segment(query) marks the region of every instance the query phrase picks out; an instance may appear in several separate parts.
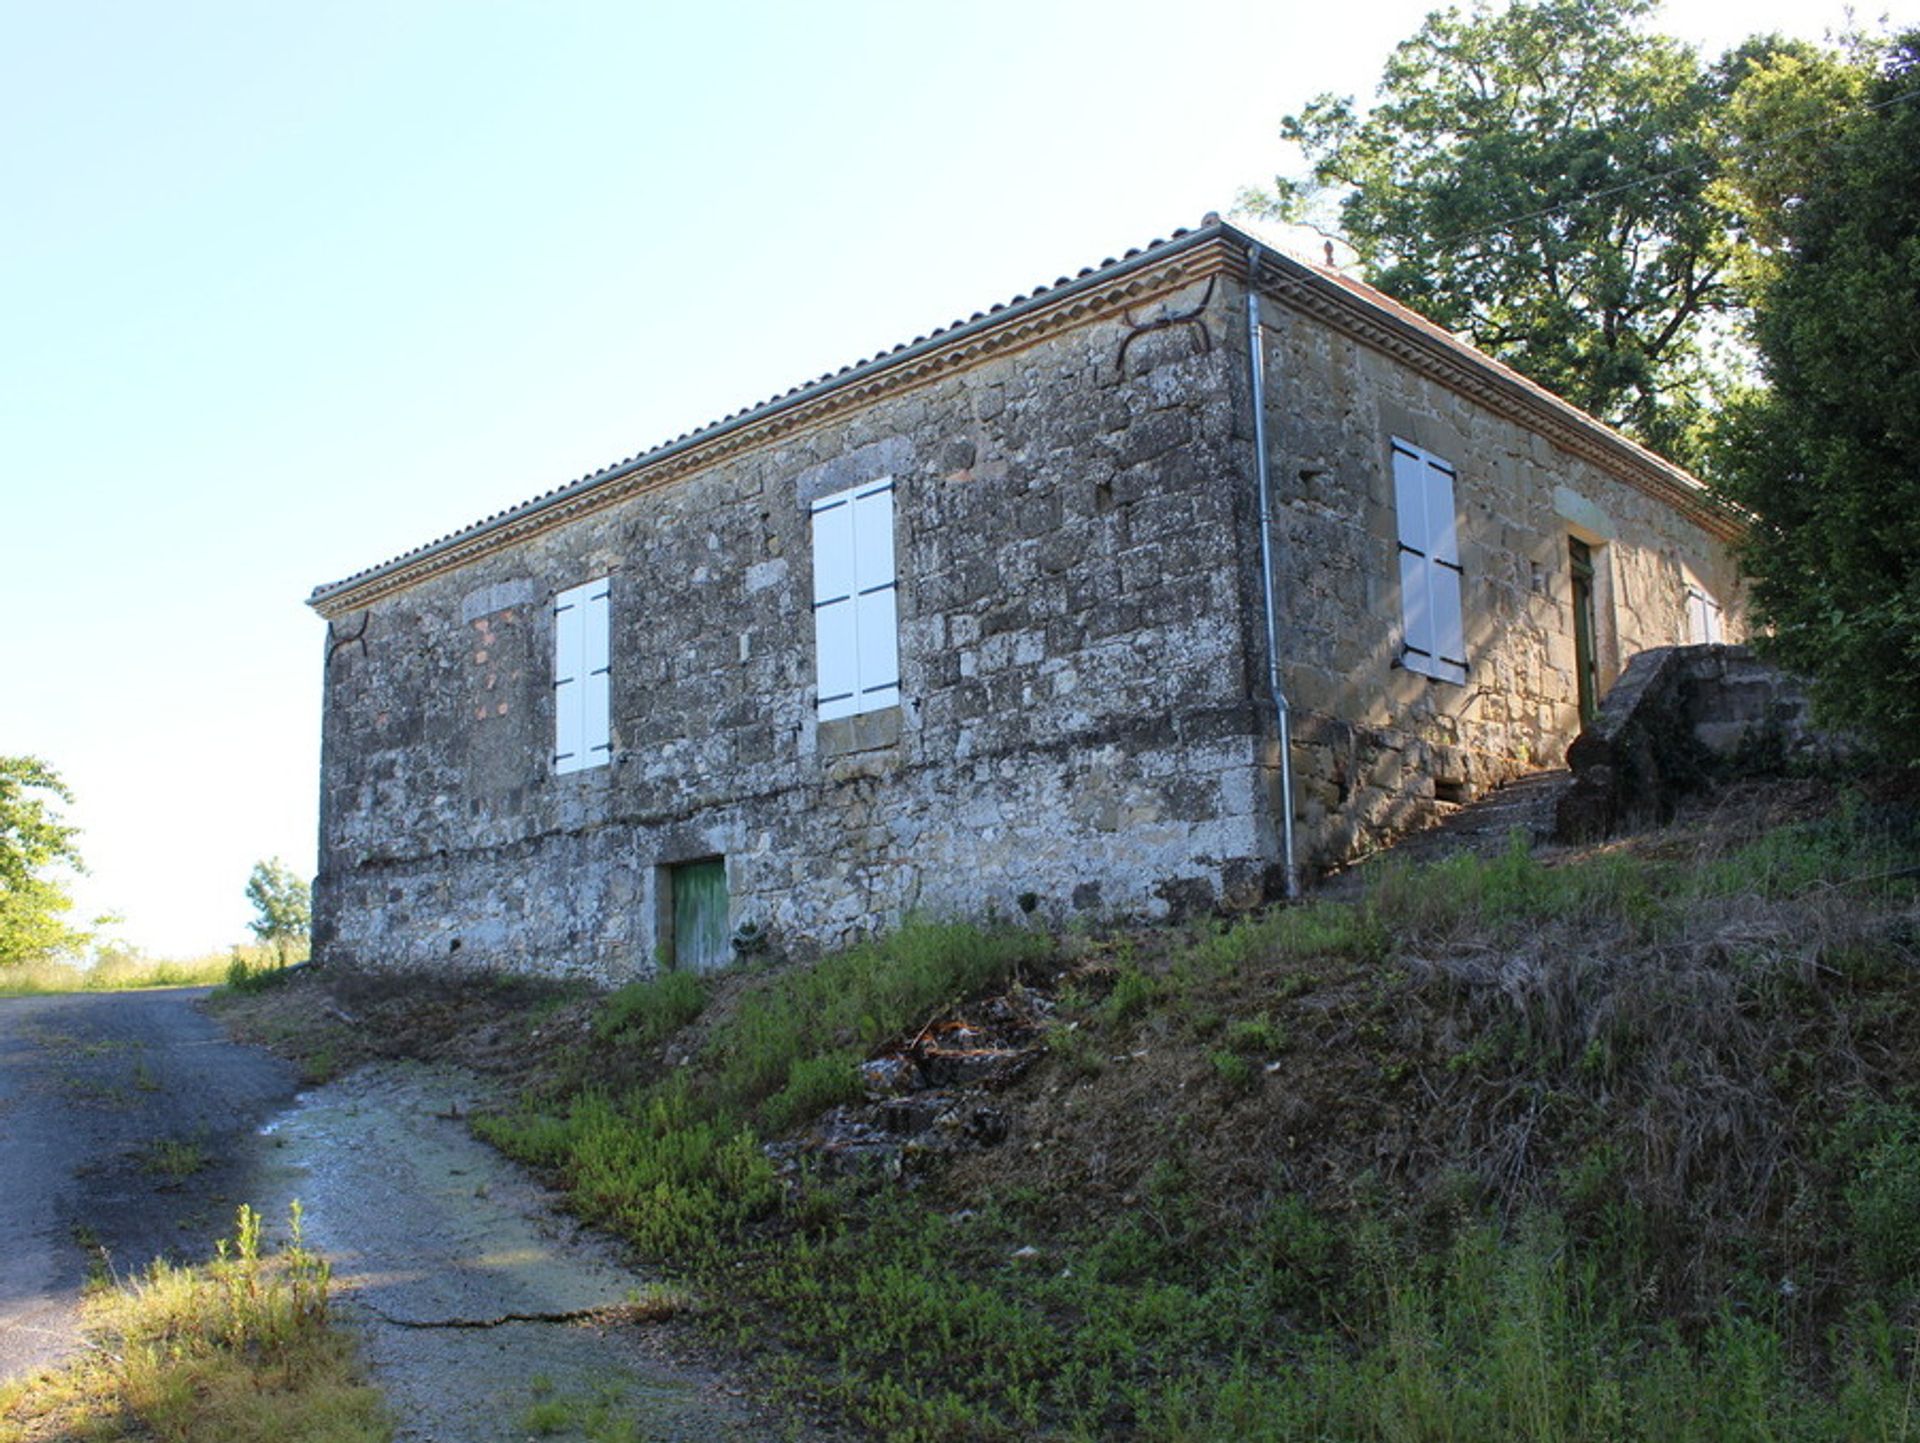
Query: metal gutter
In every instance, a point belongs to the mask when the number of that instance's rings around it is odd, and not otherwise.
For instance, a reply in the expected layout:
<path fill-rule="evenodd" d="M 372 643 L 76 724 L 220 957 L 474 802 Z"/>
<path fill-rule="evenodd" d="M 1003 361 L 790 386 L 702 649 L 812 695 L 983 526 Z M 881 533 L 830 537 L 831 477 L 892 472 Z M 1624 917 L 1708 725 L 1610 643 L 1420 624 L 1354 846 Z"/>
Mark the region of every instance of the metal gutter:
<path fill-rule="evenodd" d="M 1292 901 L 1302 894 L 1295 847 L 1294 799 L 1289 706 L 1283 684 L 1279 651 L 1270 466 L 1266 420 L 1264 335 L 1260 304 L 1259 271 L 1263 248 L 1249 239 L 1247 250 L 1247 322 L 1259 513 L 1262 590 L 1267 661 L 1267 686 L 1276 721 L 1280 764 L 1282 843 L 1285 895 Z"/>

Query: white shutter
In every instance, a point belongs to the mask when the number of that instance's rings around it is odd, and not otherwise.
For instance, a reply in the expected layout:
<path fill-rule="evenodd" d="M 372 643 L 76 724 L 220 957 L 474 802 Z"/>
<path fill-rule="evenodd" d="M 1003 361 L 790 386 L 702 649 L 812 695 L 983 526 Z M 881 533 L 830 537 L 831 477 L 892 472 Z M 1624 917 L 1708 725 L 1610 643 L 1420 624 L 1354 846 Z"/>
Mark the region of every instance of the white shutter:
<path fill-rule="evenodd" d="M 1406 449 L 1396 439 L 1392 455 L 1403 622 L 1404 664 L 1410 669 L 1430 674 L 1436 649 L 1429 593 L 1428 559 L 1432 543 L 1426 519 L 1425 465 L 1422 456 Z"/>
<path fill-rule="evenodd" d="M 581 738 L 584 744 L 585 765 L 602 765 L 611 759 L 610 716 L 610 577 L 589 585 L 582 607 L 583 657 L 584 672 L 581 690 Z"/>
<path fill-rule="evenodd" d="M 569 772 L 583 767 L 585 748 L 582 680 L 585 666 L 584 588 L 574 588 L 556 595 L 554 613 L 554 707 L 555 735 L 553 764 L 557 772 Z"/>
<path fill-rule="evenodd" d="M 1392 453 L 1404 628 L 1405 666 L 1438 679 L 1459 683 L 1466 680 L 1467 666 L 1462 607 L 1462 591 L 1452 470 L 1443 460 L 1395 438 Z"/>
<path fill-rule="evenodd" d="M 855 597 L 857 593 L 853 498 L 844 492 L 814 503 L 812 518 L 814 609 L 816 640 L 816 694 L 819 717 L 824 720 L 849 715 L 858 710 L 859 676 Z"/>
<path fill-rule="evenodd" d="M 564 773 L 606 763 L 610 758 L 610 578 L 604 578 L 559 592 L 554 599 L 554 771 Z"/>
<path fill-rule="evenodd" d="M 1687 641 L 1694 644 L 1718 643 L 1722 640 L 1720 607 L 1700 589 L 1689 587 L 1687 595 Z"/>
<path fill-rule="evenodd" d="M 1428 457 L 1426 466 L 1428 526 L 1434 541 L 1429 574 L 1437 677 L 1462 684 L 1468 676 L 1462 600 L 1462 569 L 1459 555 L 1453 471 L 1437 458 Z"/>
<path fill-rule="evenodd" d="M 814 503 L 812 513 L 817 700 L 819 718 L 827 720 L 898 704 L 897 582 L 893 538 L 893 483 L 890 479 L 824 497 Z"/>
<path fill-rule="evenodd" d="M 855 610 L 859 710 L 870 710 L 898 704 L 897 582 L 894 549 L 893 488 L 890 481 L 856 494 L 853 503 Z"/>

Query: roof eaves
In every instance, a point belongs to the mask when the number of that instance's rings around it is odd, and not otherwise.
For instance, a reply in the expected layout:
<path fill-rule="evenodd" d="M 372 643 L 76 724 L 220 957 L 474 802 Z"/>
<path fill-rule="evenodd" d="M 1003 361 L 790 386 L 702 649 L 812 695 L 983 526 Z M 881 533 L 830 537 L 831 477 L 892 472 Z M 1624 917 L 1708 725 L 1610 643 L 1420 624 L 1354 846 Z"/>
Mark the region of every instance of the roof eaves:
<path fill-rule="evenodd" d="M 1065 277 L 921 336 L 792 388 L 782 394 L 730 414 L 644 452 L 567 483 L 343 579 L 314 587 L 307 604 L 323 612 L 331 599 L 485 538 L 491 533 L 528 520 L 692 449 L 870 379 L 880 371 L 909 364 L 931 351 L 961 343 L 984 331 L 1017 322 L 1027 315 L 1204 244 L 1224 234 L 1241 234 L 1212 215 L 1199 228 L 1174 230 L 1171 235 Z"/>
<path fill-rule="evenodd" d="M 1559 438 L 1632 484 L 1687 514 L 1723 540 L 1734 540 L 1745 531 L 1745 519 L 1689 472 L 1383 292 L 1353 277 L 1309 265 L 1229 226 L 1233 238 L 1261 248 L 1262 264 L 1272 264 L 1297 297 L 1303 291 L 1334 307 L 1363 312 L 1367 320 L 1419 351 L 1475 373 L 1482 387 L 1499 392 L 1538 422 L 1551 439 Z M 1323 306 L 1308 306 L 1309 310 L 1325 316 Z"/>
<path fill-rule="evenodd" d="M 1533 416 L 1551 418 L 1557 431 L 1579 444 L 1579 449 L 1639 478 L 1641 487 L 1683 510 L 1725 538 L 1740 532 L 1741 520 L 1690 474 L 1364 282 L 1302 262 L 1211 214 L 1198 228 L 1175 230 L 1171 235 L 974 314 L 709 423 L 644 452 L 581 477 L 343 579 L 314 588 L 307 603 L 326 615 L 330 602 L 477 545 L 495 533 L 529 524 L 641 472 L 899 367 L 909 366 L 931 352 L 964 344 L 980 333 L 1019 323 L 1025 317 L 1209 243 L 1222 242 L 1273 267 L 1293 293 L 1318 299 L 1306 308 L 1324 319 L 1329 308 L 1363 319 L 1387 338 L 1466 370 Z"/>

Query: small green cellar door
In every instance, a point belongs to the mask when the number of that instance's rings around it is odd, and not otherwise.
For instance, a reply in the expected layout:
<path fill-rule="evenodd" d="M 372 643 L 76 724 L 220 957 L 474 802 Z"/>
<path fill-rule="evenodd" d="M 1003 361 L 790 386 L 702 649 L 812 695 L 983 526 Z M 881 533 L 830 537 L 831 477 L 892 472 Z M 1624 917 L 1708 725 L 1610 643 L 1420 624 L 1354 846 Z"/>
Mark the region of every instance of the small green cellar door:
<path fill-rule="evenodd" d="M 673 866 L 671 874 L 673 913 L 673 965 L 681 970 L 704 972 L 720 968 L 730 960 L 728 916 L 729 902 L 724 859 L 716 858 Z"/>

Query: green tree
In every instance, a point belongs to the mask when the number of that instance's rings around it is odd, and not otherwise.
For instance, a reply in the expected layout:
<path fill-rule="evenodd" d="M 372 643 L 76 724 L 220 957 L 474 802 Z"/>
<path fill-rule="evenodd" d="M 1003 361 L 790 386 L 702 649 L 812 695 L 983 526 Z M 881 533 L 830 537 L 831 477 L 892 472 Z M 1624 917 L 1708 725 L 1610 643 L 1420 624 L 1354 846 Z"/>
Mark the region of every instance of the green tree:
<path fill-rule="evenodd" d="M 1438 11 L 1390 56 L 1372 109 L 1326 94 L 1283 121 L 1282 134 L 1305 152 L 1311 176 L 1245 198 L 1254 208 L 1295 217 L 1338 196 L 1338 223 L 1367 265 L 1371 282 L 1575 403 L 1679 459 L 1692 460 L 1700 422 L 1726 368 L 1714 355 L 1719 319 L 1739 310 L 1749 190 L 1719 181 L 1741 145 L 1806 113 L 1780 85 L 1741 112 L 1747 132 L 1728 131 L 1733 95 L 1780 43 L 1760 40 L 1711 68 L 1689 47 L 1643 28 L 1657 0 L 1516 0 L 1506 8 Z"/>
<path fill-rule="evenodd" d="M 1785 222 L 1823 165 L 1827 151 L 1863 107 L 1881 57 L 1881 48 L 1864 34 L 1847 35 L 1838 49 L 1773 36 L 1752 38 L 1730 51 L 1718 65 L 1719 85 L 1729 98 L 1719 118 L 1717 174 L 1712 193 L 1723 207 L 1738 216 L 1744 245 L 1735 253 L 1743 299 L 1750 304 L 1777 275 L 1777 263 L 1786 243 Z"/>
<path fill-rule="evenodd" d="M 73 904 L 55 875 L 62 867 L 78 872 L 82 865 L 75 841 L 77 829 L 63 822 L 54 804 L 72 802 L 72 795 L 48 763 L 31 756 L 0 757 L 0 966 L 12 965 L 70 948 L 83 940 L 83 934 L 68 926 L 64 919 Z"/>
<path fill-rule="evenodd" d="M 248 926 L 262 945 L 274 945 L 283 967 L 291 960 L 294 946 L 307 940 L 311 921 L 310 891 L 307 883 L 277 857 L 255 863 L 246 886 L 246 896 L 258 915 Z"/>
<path fill-rule="evenodd" d="M 1797 192 L 1782 197 L 1777 272 L 1760 299 L 1754 330 L 1769 391 L 1732 411 L 1722 429 L 1719 469 L 1725 493 L 1756 516 L 1744 557 L 1756 618 L 1771 630 L 1764 642 L 1783 664 L 1810 675 L 1827 716 L 1870 733 L 1909 758 L 1920 758 L 1920 31 L 1887 47 L 1863 109 L 1827 142 L 1819 165 L 1803 168 Z"/>

